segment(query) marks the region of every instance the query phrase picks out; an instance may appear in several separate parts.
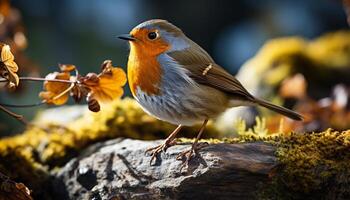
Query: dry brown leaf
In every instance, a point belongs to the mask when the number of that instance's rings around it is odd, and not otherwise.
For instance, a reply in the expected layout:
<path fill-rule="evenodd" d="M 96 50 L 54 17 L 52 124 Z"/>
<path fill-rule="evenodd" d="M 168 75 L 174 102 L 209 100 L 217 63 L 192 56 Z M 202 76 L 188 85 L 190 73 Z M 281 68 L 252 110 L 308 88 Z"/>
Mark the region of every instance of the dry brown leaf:
<path fill-rule="evenodd" d="M 99 80 L 100 80 L 97 74 L 95 73 L 89 73 L 84 77 L 82 77 L 80 81 L 84 84 L 88 86 L 97 86 L 99 84 Z"/>
<path fill-rule="evenodd" d="M 87 100 L 89 110 L 93 112 L 99 112 L 100 110 L 100 105 L 98 101 L 91 95 L 88 95 L 86 100 Z"/>
<path fill-rule="evenodd" d="M 76 68 L 76 66 L 71 64 L 59 64 L 59 67 L 62 72 L 71 72 L 75 70 Z"/>
<path fill-rule="evenodd" d="M 11 87 L 18 86 L 19 82 L 19 78 L 17 74 L 18 68 L 17 64 L 14 61 L 14 57 L 10 49 L 10 46 L 5 44 L 0 44 L 1 50 L 1 58 L 0 63 L 1 61 L 0 72 L 0 76 L 8 80 L 9 82 L 9 87 Z"/>
<path fill-rule="evenodd" d="M 0 174 L 0 200 L 30 200 L 34 199 L 31 196 L 31 191 L 22 183 L 18 183 L 14 181 L 13 181 L 8 177 L 1 173 Z"/>
<path fill-rule="evenodd" d="M 45 81 L 44 84 L 44 90 L 46 90 L 47 91 L 40 92 L 39 97 L 46 101 L 46 103 L 50 104 L 59 105 L 66 103 L 69 97 L 69 93 L 67 91 L 65 94 L 61 95 L 64 92 L 70 87 L 70 83 L 55 82 L 49 81 Z M 70 74 L 65 72 L 55 72 L 48 74 L 45 78 L 45 79 L 50 80 L 56 79 L 63 80 L 70 80 Z M 57 97 L 60 95 L 59 99 Z"/>

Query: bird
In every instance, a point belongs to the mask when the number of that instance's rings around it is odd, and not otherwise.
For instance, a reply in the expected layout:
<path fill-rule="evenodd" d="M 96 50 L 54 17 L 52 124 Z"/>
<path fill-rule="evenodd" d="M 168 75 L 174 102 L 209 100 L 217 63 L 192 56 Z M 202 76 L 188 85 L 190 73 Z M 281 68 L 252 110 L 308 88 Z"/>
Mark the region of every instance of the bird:
<path fill-rule="evenodd" d="M 271 110 L 295 120 L 303 120 L 302 116 L 296 112 L 280 106 L 272 104 L 249 93 L 239 81 L 213 60 L 213 59 L 203 48 L 186 36 L 182 30 L 168 21 L 161 19 L 153 19 L 144 22 L 138 25 L 131 30 L 129 34 L 118 35 L 118 38 L 128 41 L 130 48 L 127 65 L 127 75 L 130 89 L 133 96 L 145 112 L 154 117 L 160 120 L 168 122 L 178 126 L 160 145 L 145 150 L 151 155 L 150 164 L 156 159 L 160 153 L 164 152 L 171 146 L 176 145 L 176 136 L 183 126 L 192 126 L 198 124 L 202 124 L 195 139 L 190 149 L 182 152 L 177 157 L 178 160 L 182 160 L 186 167 L 193 156 L 197 155 L 199 149 L 205 146 L 198 142 L 202 135 L 209 119 L 215 119 L 228 108 L 240 106 L 261 106 Z"/>

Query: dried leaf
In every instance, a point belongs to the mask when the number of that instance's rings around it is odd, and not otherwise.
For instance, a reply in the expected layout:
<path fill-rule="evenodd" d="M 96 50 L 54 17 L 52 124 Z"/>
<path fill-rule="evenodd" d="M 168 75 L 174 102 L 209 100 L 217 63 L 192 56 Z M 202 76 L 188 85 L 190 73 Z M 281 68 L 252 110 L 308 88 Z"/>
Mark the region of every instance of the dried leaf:
<path fill-rule="evenodd" d="M 71 64 L 59 64 L 59 67 L 62 72 L 71 72 L 75 70 L 76 68 L 76 66 Z"/>
<path fill-rule="evenodd" d="M 303 75 L 301 74 L 297 74 L 283 81 L 281 85 L 280 90 L 279 92 L 282 97 L 287 98 L 292 98 L 301 99 L 306 96 L 307 83 Z"/>
<path fill-rule="evenodd" d="M 69 93 L 67 91 L 65 94 L 61 95 L 64 91 L 65 91 L 70 87 L 70 83 L 55 82 L 49 81 L 45 81 L 44 84 L 44 90 L 46 90 L 47 91 L 40 92 L 39 97 L 46 101 L 48 104 L 61 105 L 67 102 L 67 101 L 69 97 Z M 65 80 L 70 80 L 70 74 L 65 72 L 60 73 L 58 72 L 48 74 L 45 78 L 45 79 L 50 80 L 56 79 Z M 60 94 L 61 96 L 57 98 Z"/>
<path fill-rule="evenodd" d="M 88 107 L 90 111 L 95 112 L 99 112 L 100 110 L 100 106 L 99 102 L 95 99 L 93 95 L 88 95 L 87 97 Z"/>
<path fill-rule="evenodd" d="M 79 87 L 81 86 L 77 85 L 75 86 L 71 89 L 70 94 L 77 103 L 81 102 L 83 98 L 87 95 L 89 91 L 88 89 L 84 87 Z"/>
<path fill-rule="evenodd" d="M 10 49 L 9 45 L 1 44 L 0 43 L 1 51 L 1 58 L 0 63 L 1 61 L 0 72 L 0 76 L 1 76 L 9 81 L 9 85 L 10 87 L 14 86 L 18 86 L 19 82 L 19 78 L 17 74 L 18 68 L 17 64 L 14 61 L 14 57 Z"/>
<path fill-rule="evenodd" d="M 8 177 L 0 173 L 0 200 L 30 200 L 34 199 L 31 196 L 31 191 L 22 183 L 17 183 L 13 181 Z"/>
<path fill-rule="evenodd" d="M 112 66 L 112 61 L 110 60 L 105 60 L 101 65 L 101 72 L 103 73 L 105 73 L 114 66 Z"/>
<path fill-rule="evenodd" d="M 126 75 L 124 71 L 120 68 L 112 67 L 111 62 L 112 61 L 105 61 L 102 68 L 102 72 L 98 75 L 99 80 L 97 85 L 90 85 L 88 86 L 91 90 L 90 94 L 94 97 L 97 101 L 104 102 L 110 101 L 121 97 L 123 95 L 123 91 L 122 87 L 125 85 L 126 81 Z"/>
<path fill-rule="evenodd" d="M 95 73 L 89 73 L 84 77 L 82 77 L 80 81 L 86 85 L 91 86 L 97 86 L 99 84 L 99 80 L 100 80 L 97 74 Z"/>

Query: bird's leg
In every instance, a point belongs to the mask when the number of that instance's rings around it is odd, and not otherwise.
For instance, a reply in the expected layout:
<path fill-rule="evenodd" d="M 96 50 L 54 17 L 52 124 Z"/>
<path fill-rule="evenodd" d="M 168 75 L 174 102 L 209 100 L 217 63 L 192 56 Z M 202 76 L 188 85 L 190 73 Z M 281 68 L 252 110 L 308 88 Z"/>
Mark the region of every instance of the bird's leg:
<path fill-rule="evenodd" d="M 183 167 L 188 166 L 188 163 L 193 155 L 196 155 L 199 149 L 204 148 L 202 147 L 207 146 L 207 143 L 198 143 L 198 141 L 201 137 L 201 136 L 205 129 L 206 125 L 208 121 L 208 119 L 205 119 L 204 123 L 203 123 L 195 140 L 192 145 L 191 149 L 189 150 L 184 151 L 179 154 L 176 159 L 179 160 L 183 160 L 184 157 L 185 159 L 180 169 L 180 171 L 181 171 Z"/>
<path fill-rule="evenodd" d="M 151 152 L 151 156 L 150 165 L 152 165 L 153 160 L 157 158 L 157 155 L 163 151 L 165 152 L 167 149 L 169 147 L 175 144 L 175 142 L 174 140 L 178 132 L 181 130 L 182 126 L 183 125 L 178 125 L 178 127 L 167 137 L 163 143 L 157 146 L 150 148 L 145 151 L 145 153 Z"/>

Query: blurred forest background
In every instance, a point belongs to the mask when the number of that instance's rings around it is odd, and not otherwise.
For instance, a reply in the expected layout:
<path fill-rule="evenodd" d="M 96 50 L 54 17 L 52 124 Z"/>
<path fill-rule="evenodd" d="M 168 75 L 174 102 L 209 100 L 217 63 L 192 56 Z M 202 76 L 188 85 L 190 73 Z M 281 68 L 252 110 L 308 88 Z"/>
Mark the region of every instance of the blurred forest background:
<path fill-rule="evenodd" d="M 219 64 L 225 67 L 230 73 L 236 73 L 242 64 L 254 55 L 266 40 L 277 37 L 296 35 L 312 39 L 326 32 L 347 28 L 346 16 L 340 0 L 244 0 L 240 1 L 184 0 L 173 1 L 153 0 L 106 0 L 102 1 L 94 0 L 57 0 L 13 0 L 10 5 L 19 11 L 21 22 L 21 32 L 25 34 L 24 54 L 28 61 L 28 66 L 19 63 L 21 76 L 39 76 L 43 77 L 48 73 L 56 70 L 58 63 L 72 63 L 79 67 L 80 73 L 98 72 L 100 64 L 104 59 L 111 59 L 116 66 L 126 67 L 128 48 L 125 42 L 117 40 L 116 35 L 128 32 L 139 23 L 152 18 L 160 18 L 168 20 L 183 29 L 188 36 L 207 50 Z M 13 104 L 28 104 L 38 102 L 38 94 L 42 88 L 42 84 L 26 82 L 20 89 L 12 93 L 1 91 L 0 96 L 0 102 L 5 102 Z M 24 128 L 14 119 L 0 111 L 0 137 L 19 132 Z M 44 106 L 30 108 L 12 109 L 30 120 L 39 109 L 46 108 Z M 125 95 L 130 96 L 129 87 L 125 87 Z"/>

